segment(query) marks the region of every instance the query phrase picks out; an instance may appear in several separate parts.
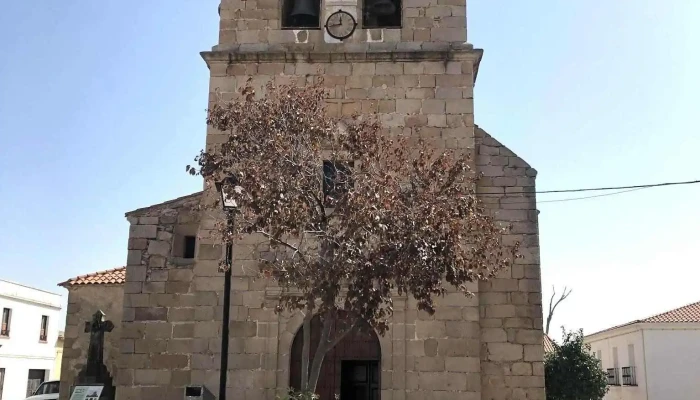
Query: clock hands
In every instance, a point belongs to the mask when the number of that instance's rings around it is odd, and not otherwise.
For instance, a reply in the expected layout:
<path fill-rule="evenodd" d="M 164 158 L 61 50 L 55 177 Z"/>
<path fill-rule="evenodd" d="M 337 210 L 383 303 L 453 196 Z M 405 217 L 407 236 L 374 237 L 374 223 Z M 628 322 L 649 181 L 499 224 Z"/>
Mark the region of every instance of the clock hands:
<path fill-rule="evenodd" d="M 331 25 L 329 25 L 329 27 L 340 26 L 342 25 L 342 16 L 343 15 L 339 16 L 339 22 Z"/>
<path fill-rule="evenodd" d="M 339 10 L 334 13 L 327 19 L 326 28 L 331 37 L 341 40 L 343 40 L 351 36 L 354 31 L 357 24 L 353 16 L 345 11 Z"/>

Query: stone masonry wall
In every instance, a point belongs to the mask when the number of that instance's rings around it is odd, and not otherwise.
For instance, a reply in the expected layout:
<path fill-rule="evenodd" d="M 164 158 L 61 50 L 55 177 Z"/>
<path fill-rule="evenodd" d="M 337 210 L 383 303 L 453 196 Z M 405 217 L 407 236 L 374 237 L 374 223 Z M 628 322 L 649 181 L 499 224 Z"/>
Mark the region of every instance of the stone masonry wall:
<path fill-rule="evenodd" d="M 127 213 L 127 218 L 130 223 L 126 278 L 124 286 L 124 302 L 120 345 L 119 374 L 116 383 L 118 400 L 132 399 L 183 398 L 183 387 L 191 382 L 190 368 L 194 351 L 198 349 L 206 349 L 207 343 L 194 341 L 196 320 L 212 320 L 213 313 L 203 316 L 196 314 L 195 307 L 201 300 L 192 289 L 194 260 L 179 257 L 174 252 L 176 241 L 183 234 L 196 235 L 199 222 L 198 206 L 201 195 L 198 193 L 155 206 Z M 197 253 L 202 257 L 206 256 L 206 249 L 199 248 Z"/>
<path fill-rule="evenodd" d="M 118 376 L 118 362 L 120 355 L 119 341 L 122 329 L 121 321 L 122 317 L 123 291 L 122 285 L 101 285 L 78 285 L 68 286 L 69 290 L 63 356 L 61 367 L 61 383 L 60 400 L 67 400 L 70 395 L 70 389 L 87 360 L 87 356 L 90 334 L 84 332 L 84 324 L 92 319 L 92 315 L 98 310 L 102 310 L 108 319 L 114 322 L 116 328 L 111 332 L 105 334 L 105 346 L 104 361 L 115 383 Z"/>
<path fill-rule="evenodd" d="M 325 24 L 326 19 L 332 12 L 341 9 L 354 15 L 358 24 L 356 32 L 343 43 L 380 42 L 457 42 L 462 43 L 466 41 L 466 0 L 403 0 L 402 24 L 401 28 L 370 29 L 362 29 L 361 6 L 362 0 L 322 0 L 321 15 L 321 27 Z M 296 43 L 308 43 L 339 42 L 326 35 L 323 29 L 292 30 L 281 28 L 281 10 L 282 0 L 222 0 L 220 12 L 220 28 L 219 47 L 224 48 L 233 44 Z"/>
<path fill-rule="evenodd" d="M 212 102 L 219 96 L 224 100 L 235 98 L 250 77 L 259 94 L 267 82 L 286 83 L 295 82 L 302 84 L 321 79 L 328 92 L 327 106 L 330 114 L 350 116 L 357 112 L 377 114 L 389 134 L 409 136 L 414 142 L 421 138 L 436 148 L 461 149 L 473 149 L 473 85 L 476 65 L 482 53 L 467 46 L 451 52 L 447 45 L 440 51 L 401 51 L 397 50 L 373 51 L 364 47 L 361 52 L 345 53 L 319 52 L 312 47 L 297 47 L 293 50 L 302 51 L 295 56 L 300 62 L 286 62 L 288 55 L 278 49 L 268 53 L 246 52 L 218 52 L 202 53 L 211 70 L 210 92 Z M 207 145 L 217 144 L 226 139 L 225 135 L 208 127 Z"/>
<path fill-rule="evenodd" d="M 501 273 L 496 279 L 480 284 L 479 303 L 480 307 L 482 400 L 524 399 L 545 400 L 544 384 L 543 345 L 541 290 L 537 212 L 535 200 L 535 181 L 536 171 L 520 158 L 477 126 L 475 131 L 478 154 L 476 159 L 478 169 L 484 176 L 479 183 L 478 189 L 482 199 L 493 212 L 497 220 L 512 225 L 512 233 L 504 238 L 506 243 L 520 242 L 523 258 L 516 261 L 512 268 Z"/>
<path fill-rule="evenodd" d="M 376 113 L 390 135 L 406 135 L 414 142 L 421 138 L 437 149 L 451 148 L 471 153 L 474 148 L 473 125 L 473 86 L 475 65 L 480 54 L 467 47 L 457 52 L 403 52 L 397 51 L 326 54 L 313 51 L 294 55 L 304 62 L 287 62 L 284 56 L 273 52 L 262 54 L 240 52 L 231 54 L 204 53 L 212 74 L 210 90 L 225 99 L 232 99 L 250 77 L 260 93 L 266 81 L 307 83 L 322 77 L 329 94 L 328 105 L 330 114 L 349 116 L 356 112 Z M 418 312 L 414 299 L 397 298 L 390 331 L 380 339 L 382 358 L 381 390 L 383 400 L 424 399 L 479 399 L 481 395 L 479 306 L 478 297 L 468 298 L 459 293 L 451 293 L 438 301 L 438 312 L 433 316 Z M 251 236 L 238 243 L 234 250 L 230 365 L 228 394 L 230 398 L 271 399 L 289 384 L 290 349 L 294 336 L 301 324 L 301 315 L 276 316 L 273 310 L 278 292 L 264 280 L 254 278 L 258 271 L 254 246 L 259 239 Z M 223 285 L 221 275 L 213 274 L 219 261 L 198 259 L 195 269 L 195 290 L 212 298 L 220 298 Z M 216 393 L 217 375 L 206 370 L 218 368 L 219 354 L 193 356 L 193 379 L 204 383 Z M 207 139 L 208 147 L 227 139 L 225 135 L 209 128 Z M 219 322 L 197 332 L 218 341 Z M 210 222 L 203 220 L 199 235 L 207 238 Z"/>

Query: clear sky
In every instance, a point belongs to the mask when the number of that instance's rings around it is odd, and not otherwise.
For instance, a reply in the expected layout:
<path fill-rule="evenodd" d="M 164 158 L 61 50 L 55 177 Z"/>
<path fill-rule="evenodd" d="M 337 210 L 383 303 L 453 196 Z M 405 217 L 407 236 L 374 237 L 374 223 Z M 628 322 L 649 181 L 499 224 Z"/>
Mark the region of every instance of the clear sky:
<path fill-rule="evenodd" d="M 216 44 L 218 0 L 125 0 L 117 1 L 7 1 L 0 13 L 0 166 L 0 198 L 4 207 L 0 236 L 0 277 L 64 294 L 55 284 L 73 276 L 125 264 L 128 227 L 123 212 L 200 190 L 200 181 L 185 174 L 184 167 L 204 144 L 208 70 L 197 53 Z M 548 190 L 700 179 L 699 75 L 700 4 L 697 0 L 471 1 L 468 7 L 469 42 L 485 50 L 475 93 L 477 123 L 539 170 L 538 190 Z M 645 190 L 594 199 L 539 204 L 544 295 L 547 299 L 553 285 L 575 289 L 557 312 L 552 328 L 555 338 L 561 325 L 591 332 L 699 300 L 700 262 L 695 252 L 700 246 L 700 185 Z M 540 195 L 539 200 L 579 197 L 580 195 Z"/>

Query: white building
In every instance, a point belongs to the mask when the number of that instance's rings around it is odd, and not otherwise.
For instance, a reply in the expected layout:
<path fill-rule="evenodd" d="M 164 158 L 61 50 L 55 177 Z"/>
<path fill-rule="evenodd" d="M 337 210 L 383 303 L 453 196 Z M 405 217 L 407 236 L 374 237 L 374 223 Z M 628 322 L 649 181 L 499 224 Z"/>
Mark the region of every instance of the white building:
<path fill-rule="evenodd" d="M 640 320 L 635 321 L 586 336 L 583 341 L 591 345 L 591 350 L 601 362 L 603 368 L 608 374 L 609 391 L 604 400 L 681 400 L 700 399 L 700 302 Z"/>
<path fill-rule="evenodd" d="M 59 328 L 59 315 L 61 308 L 61 296 L 56 294 L 9 282 L 0 280 L 0 359 L 0 400 L 22 400 L 42 382 L 50 377 L 55 364 L 56 350 L 55 346 L 58 338 Z"/>

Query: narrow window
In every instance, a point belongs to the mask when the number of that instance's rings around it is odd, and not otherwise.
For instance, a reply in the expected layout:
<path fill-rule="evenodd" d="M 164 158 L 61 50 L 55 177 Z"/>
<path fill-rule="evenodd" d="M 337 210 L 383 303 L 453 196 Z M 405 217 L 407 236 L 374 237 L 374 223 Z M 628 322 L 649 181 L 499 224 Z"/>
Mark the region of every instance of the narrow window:
<path fill-rule="evenodd" d="M 4 381 L 5 373 L 5 368 L 0 368 L 0 400 L 2 400 L 3 394 Z"/>
<path fill-rule="evenodd" d="M 351 166 L 350 164 L 336 161 L 323 161 L 323 172 L 324 176 L 323 183 L 323 192 L 326 204 L 331 206 L 341 198 L 344 194 L 348 193 L 352 185 Z"/>
<path fill-rule="evenodd" d="M 612 349 L 613 357 L 613 365 L 615 369 L 619 368 L 618 351 L 617 347 L 613 347 Z"/>
<path fill-rule="evenodd" d="M 43 342 L 47 342 L 48 328 L 48 316 L 42 316 L 41 319 L 41 323 L 40 336 L 39 340 Z"/>
<path fill-rule="evenodd" d="M 363 0 L 363 20 L 362 22 L 363 28 L 401 28 L 401 11 L 402 7 L 401 0 Z"/>
<path fill-rule="evenodd" d="M 634 344 L 629 344 L 628 347 L 628 359 L 629 363 L 628 366 L 633 367 L 635 366 L 635 361 Z"/>
<path fill-rule="evenodd" d="M 196 238 L 195 236 L 185 236 L 184 239 L 184 247 L 183 258 L 187 259 L 191 259 L 195 258 Z"/>
<path fill-rule="evenodd" d="M 320 0 L 283 0 L 282 11 L 282 28 L 303 29 L 320 29 Z"/>
<path fill-rule="evenodd" d="M 187 263 L 191 263 L 195 257 L 196 251 L 198 226 L 195 224 L 187 224 L 185 225 L 177 225 L 174 229 L 172 243 L 172 256 L 177 260 L 183 260 Z"/>
<path fill-rule="evenodd" d="M 8 337 L 10 334 L 11 312 L 12 311 L 8 308 L 3 308 L 2 319 L 2 325 L 0 331 L 0 336 L 3 336 Z"/>

